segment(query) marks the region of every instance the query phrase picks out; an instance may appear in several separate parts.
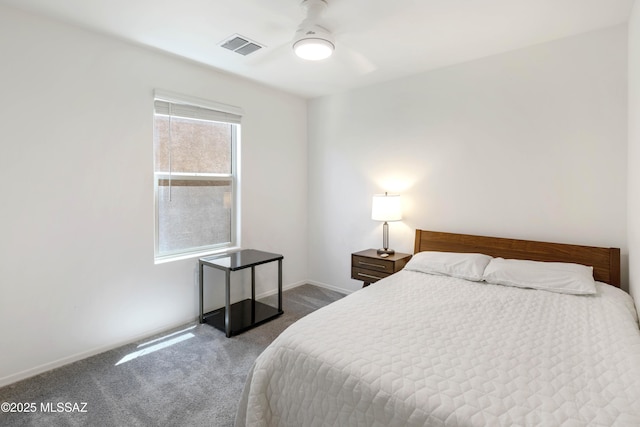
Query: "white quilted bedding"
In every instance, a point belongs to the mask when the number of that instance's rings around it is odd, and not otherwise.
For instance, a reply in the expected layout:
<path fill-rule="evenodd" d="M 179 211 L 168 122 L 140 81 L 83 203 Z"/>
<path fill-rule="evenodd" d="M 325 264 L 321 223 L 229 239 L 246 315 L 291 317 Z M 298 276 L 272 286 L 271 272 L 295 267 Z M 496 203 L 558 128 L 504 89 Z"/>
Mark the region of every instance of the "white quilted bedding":
<path fill-rule="evenodd" d="M 599 283 L 596 296 L 575 296 L 480 283 L 404 270 L 302 318 L 285 331 L 258 358 L 248 379 L 236 421 L 237 426 L 630 426 L 640 426 L 640 332 L 631 297 L 616 288 Z"/>

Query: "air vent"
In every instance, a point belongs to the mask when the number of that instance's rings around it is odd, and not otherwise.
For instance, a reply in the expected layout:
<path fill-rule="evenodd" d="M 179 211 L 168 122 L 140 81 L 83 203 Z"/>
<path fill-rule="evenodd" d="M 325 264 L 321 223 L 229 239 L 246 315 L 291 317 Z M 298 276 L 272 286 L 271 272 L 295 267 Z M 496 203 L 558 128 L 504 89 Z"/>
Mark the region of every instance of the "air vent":
<path fill-rule="evenodd" d="M 254 52 L 262 48 L 263 46 L 255 42 L 250 40 L 246 37 L 236 34 L 222 41 L 219 45 L 224 48 L 245 56 Z"/>

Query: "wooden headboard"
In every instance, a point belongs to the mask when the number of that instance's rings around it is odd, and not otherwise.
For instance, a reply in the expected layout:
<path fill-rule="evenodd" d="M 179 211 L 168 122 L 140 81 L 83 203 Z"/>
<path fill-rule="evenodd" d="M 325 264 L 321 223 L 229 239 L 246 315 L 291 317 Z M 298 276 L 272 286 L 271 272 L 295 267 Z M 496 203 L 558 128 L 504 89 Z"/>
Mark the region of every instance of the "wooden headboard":
<path fill-rule="evenodd" d="M 473 253 L 483 253 L 495 257 L 541 261 L 567 262 L 581 264 L 593 267 L 595 280 L 607 283 L 616 287 L 620 287 L 620 248 L 612 248 L 596 247 L 501 238 L 440 232 L 421 230 L 416 230 L 414 253 L 425 251 L 435 251 Z"/>

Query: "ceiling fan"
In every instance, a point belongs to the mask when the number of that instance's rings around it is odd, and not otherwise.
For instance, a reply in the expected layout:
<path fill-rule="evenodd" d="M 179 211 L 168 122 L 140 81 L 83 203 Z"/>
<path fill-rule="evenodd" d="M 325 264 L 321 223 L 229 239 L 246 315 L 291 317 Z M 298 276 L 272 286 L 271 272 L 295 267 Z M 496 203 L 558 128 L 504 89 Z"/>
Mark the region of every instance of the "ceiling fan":
<path fill-rule="evenodd" d="M 292 45 L 293 50 L 298 57 L 308 60 L 320 60 L 325 59 L 332 55 L 335 48 L 335 42 L 332 33 L 326 28 L 319 24 L 322 15 L 328 5 L 327 0 L 303 0 L 302 6 L 306 7 L 307 13 L 306 17 L 296 31 Z"/>
<path fill-rule="evenodd" d="M 295 33 L 291 46 L 296 55 L 304 60 L 316 61 L 328 58 L 336 51 L 340 56 L 340 60 L 345 63 L 348 67 L 356 69 L 361 74 L 366 74 L 376 70 L 376 66 L 362 54 L 350 48 L 342 40 L 337 50 L 333 33 L 326 27 L 322 24 L 322 16 L 329 5 L 327 0 L 302 0 L 301 6 L 306 9 L 306 17 L 299 26 Z"/>
<path fill-rule="evenodd" d="M 318 61 L 328 58 L 333 55 L 332 63 L 341 65 L 362 75 L 375 71 L 378 67 L 359 52 L 351 48 L 341 39 L 337 42 L 332 31 L 325 24 L 323 17 L 324 12 L 329 6 L 329 0 L 302 0 L 300 4 L 306 11 L 306 17 L 298 26 L 292 39 L 276 47 L 251 61 L 253 65 L 272 63 L 272 61 L 285 58 L 293 52 L 295 56 L 309 62 Z"/>

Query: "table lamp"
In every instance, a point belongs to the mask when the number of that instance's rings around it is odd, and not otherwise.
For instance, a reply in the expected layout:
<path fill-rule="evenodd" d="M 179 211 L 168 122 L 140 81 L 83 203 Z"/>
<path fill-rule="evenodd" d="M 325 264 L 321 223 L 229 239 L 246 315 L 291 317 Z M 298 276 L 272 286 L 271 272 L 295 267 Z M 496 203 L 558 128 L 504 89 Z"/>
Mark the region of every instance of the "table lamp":
<path fill-rule="evenodd" d="M 386 192 L 383 194 L 378 194 L 373 196 L 372 209 L 372 220 L 384 221 L 383 228 L 383 248 L 376 250 L 379 255 L 387 254 L 387 256 L 395 253 L 394 249 L 389 249 L 388 221 L 397 221 L 402 220 L 400 200 L 400 195 L 390 195 Z"/>

